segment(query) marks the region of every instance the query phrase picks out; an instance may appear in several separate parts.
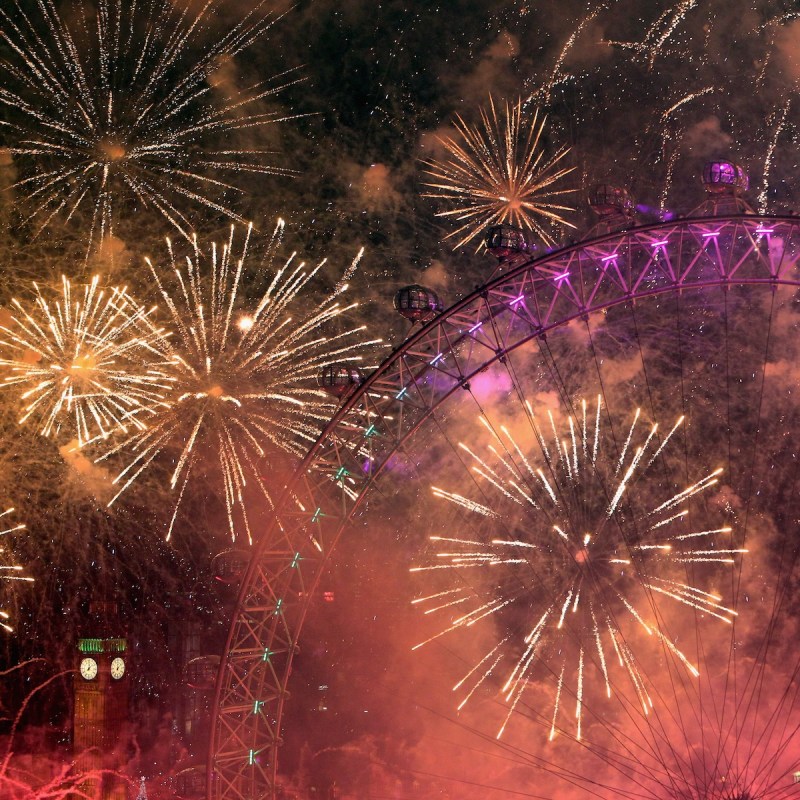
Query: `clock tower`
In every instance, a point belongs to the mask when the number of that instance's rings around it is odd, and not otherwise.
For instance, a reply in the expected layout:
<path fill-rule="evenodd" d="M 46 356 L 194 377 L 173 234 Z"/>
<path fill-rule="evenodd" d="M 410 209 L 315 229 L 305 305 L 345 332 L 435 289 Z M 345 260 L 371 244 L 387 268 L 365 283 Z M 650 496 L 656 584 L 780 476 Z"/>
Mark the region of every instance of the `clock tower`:
<path fill-rule="evenodd" d="M 87 794 L 99 800 L 126 800 L 126 783 L 112 774 L 125 762 L 124 735 L 128 716 L 129 682 L 127 641 L 122 635 L 113 604 L 92 604 L 90 615 L 95 622 L 92 630 L 78 640 L 74 681 L 73 745 L 76 766 L 79 771 L 96 773 L 86 781 L 84 788 Z"/>

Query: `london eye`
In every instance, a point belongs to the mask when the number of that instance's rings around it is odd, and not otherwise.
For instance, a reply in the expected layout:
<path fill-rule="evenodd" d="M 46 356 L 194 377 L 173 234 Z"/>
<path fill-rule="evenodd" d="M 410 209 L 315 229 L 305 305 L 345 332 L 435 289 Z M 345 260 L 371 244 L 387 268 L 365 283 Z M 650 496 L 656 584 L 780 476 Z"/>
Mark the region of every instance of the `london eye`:
<path fill-rule="evenodd" d="M 483 755 L 527 771 L 527 796 L 717 800 L 794 797 L 800 738 L 796 603 L 799 462 L 792 435 L 797 424 L 800 226 L 796 217 L 755 215 L 741 200 L 742 172 L 730 161 L 706 169 L 707 200 L 690 217 L 636 225 L 627 193 L 604 185 L 592 197 L 601 221 L 586 240 L 537 256 L 514 229 L 498 226 L 487 241 L 500 263 L 491 279 L 444 310 L 436 292 L 417 285 L 399 291 L 394 305 L 414 325 L 407 339 L 369 377 L 351 369 L 328 369 L 321 382 L 342 404 L 285 489 L 274 519 L 243 575 L 237 608 L 218 675 L 208 774 L 208 795 L 223 798 L 277 797 L 284 730 L 290 725 L 292 666 L 324 575 L 348 538 L 372 527 L 403 560 L 404 585 L 397 599 L 417 621 L 398 635 L 402 649 L 420 665 L 420 691 L 444 691 L 433 700 L 416 699 L 476 742 Z M 426 744 L 446 774 L 451 743 L 438 737 Z M 458 776 L 468 784 L 471 770 L 461 763 Z"/>

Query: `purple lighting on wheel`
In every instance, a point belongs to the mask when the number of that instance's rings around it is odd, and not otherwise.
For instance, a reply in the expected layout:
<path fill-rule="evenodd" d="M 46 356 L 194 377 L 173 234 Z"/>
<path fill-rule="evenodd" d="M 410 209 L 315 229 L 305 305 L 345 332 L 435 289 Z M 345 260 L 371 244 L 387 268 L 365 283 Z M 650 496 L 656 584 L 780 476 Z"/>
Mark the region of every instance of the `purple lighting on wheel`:
<path fill-rule="evenodd" d="M 650 245 L 654 248 L 655 248 L 667 245 L 669 243 L 668 240 L 665 240 L 661 241 L 655 242 Z"/>
<path fill-rule="evenodd" d="M 758 234 L 770 234 L 774 233 L 774 229 L 772 228 L 765 228 L 759 227 L 754 231 Z"/>
<path fill-rule="evenodd" d="M 559 282 L 564 280 L 570 277 L 570 275 L 569 271 L 568 271 L 554 277 L 554 280 Z"/>
<path fill-rule="evenodd" d="M 703 238 L 707 238 L 716 237 L 720 235 L 720 234 L 720 231 L 712 232 L 702 234 Z"/>
<path fill-rule="evenodd" d="M 517 305 L 523 301 L 525 296 L 521 294 L 513 300 L 512 300 L 510 304 L 512 307 Z"/>
<path fill-rule="evenodd" d="M 637 204 L 636 209 L 639 213 L 645 214 L 656 217 L 664 221 L 669 221 L 675 218 L 675 212 L 669 209 L 664 209 L 644 204 Z"/>
<path fill-rule="evenodd" d="M 483 323 L 482 322 L 478 322 L 469 329 L 468 333 L 473 333 L 482 327 Z"/>

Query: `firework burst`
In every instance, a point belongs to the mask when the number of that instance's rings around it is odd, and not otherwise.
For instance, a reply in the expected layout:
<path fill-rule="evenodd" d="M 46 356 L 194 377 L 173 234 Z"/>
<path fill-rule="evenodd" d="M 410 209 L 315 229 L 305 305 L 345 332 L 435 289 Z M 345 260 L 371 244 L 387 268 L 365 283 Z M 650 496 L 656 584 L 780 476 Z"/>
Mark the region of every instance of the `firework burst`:
<path fill-rule="evenodd" d="M 42 435 L 56 437 L 63 433 L 77 439 L 79 446 L 96 437 L 106 437 L 114 430 L 126 431 L 145 426 L 140 417 L 159 404 L 169 381 L 156 365 L 160 355 L 152 348 L 164 335 L 150 321 L 151 312 L 138 305 L 123 288 L 102 289 L 96 276 L 88 285 L 75 288 L 67 278 L 62 277 L 60 293 L 34 284 L 35 298 L 30 310 L 13 298 L 10 320 L 0 327 L 0 364 L 5 370 L 0 385 L 21 390 L 22 411 L 18 423 L 36 422 Z"/>
<path fill-rule="evenodd" d="M 274 491 L 264 477 L 272 455 L 282 451 L 302 456 L 334 409 L 329 397 L 317 388 L 316 378 L 325 365 L 360 362 L 365 348 L 375 343 L 358 338 L 364 326 L 334 330 L 338 318 L 358 304 L 342 305 L 339 298 L 361 257 L 360 252 L 332 293 L 316 304 L 307 298 L 311 283 L 326 261 L 309 268 L 293 254 L 283 263 L 260 296 L 250 303 L 243 294 L 243 283 L 251 284 L 244 267 L 250 236 L 250 228 L 237 256 L 233 226 L 228 241 L 204 254 L 196 240 L 183 268 L 168 242 L 173 279 L 169 285 L 161 278 L 166 272 L 147 262 L 170 316 L 175 335 L 162 340 L 164 363 L 174 383 L 165 406 L 157 412 L 147 430 L 136 432 L 103 456 L 125 452 L 131 459 L 117 479 L 120 496 L 162 454 L 175 457 L 170 483 L 178 498 L 169 528 L 170 535 L 184 494 L 194 474 L 212 462 L 220 480 L 232 539 L 243 532 L 253 541 L 244 497 L 249 487 L 271 505 Z M 280 220 L 268 248 L 268 259 L 276 258 L 284 227 Z"/>
<path fill-rule="evenodd" d="M 691 499 L 718 483 L 719 469 L 678 490 L 673 484 L 648 486 L 647 475 L 682 424 L 682 417 L 661 440 L 656 424 L 644 431 L 638 409 L 620 448 L 601 426 L 601 398 L 592 413 L 583 402 L 581 416 L 568 418 L 568 429 L 560 432 L 551 414 L 548 424 L 553 436 L 545 437 L 528 407 L 542 461 L 540 468 L 504 426 L 497 432 L 481 417 L 494 439 L 485 458 L 461 443 L 479 485 L 488 490 L 481 502 L 435 487 L 434 494 L 488 521 L 488 534 L 431 536 L 440 548 L 431 562 L 411 570 L 446 575 L 444 586 L 413 601 L 447 622 L 418 648 L 444 635 L 465 631 L 483 619 L 493 619 L 504 633 L 453 688 L 463 694 L 460 710 L 490 676 L 500 680 L 507 710 L 498 738 L 536 674 L 554 687 L 549 739 L 567 728 L 566 715 L 572 715 L 576 738 L 581 739 L 586 688 L 591 677 L 609 698 L 615 690 L 612 667 L 615 661 L 628 677 L 644 715 L 652 708 L 648 676 L 635 652 L 635 637 L 644 634 L 697 678 L 698 669 L 676 643 L 655 600 L 660 597 L 729 624 L 736 612 L 723 604 L 723 597 L 698 585 L 692 575 L 731 563 L 744 551 L 730 545 L 731 527 L 716 524 L 699 529 L 689 524 Z"/>
<path fill-rule="evenodd" d="M 424 184 L 431 190 L 424 195 L 444 202 L 449 207 L 436 215 L 457 221 L 460 225 L 445 238 L 456 240 L 455 248 L 473 242 L 488 225 L 506 223 L 534 233 L 549 245 L 554 243 L 553 233 L 558 227 L 572 226 L 562 214 L 574 210 L 559 199 L 575 190 L 557 188 L 557 184 L 575 168 L 560 166 L 569 149 L 563 147 L 547 158 L 542 141 L 546 118 L 540 120 L 538 108 L 532 115 L 525 113 L 522 102 L 505 105 L 502 119 L 490 98 L 489 110 L 482 109 L 479 125 L 470 126 L 459 115 L 454 119 L 459 140 L 448 137 L 440 140 L 451 157 L 446 161 L 430 160 L 425 162 L 428 179 Z"/>
<path fill-rule="evenodd" d="M 259 1 L 239 24 L 205 48 L 198 40 L 210 24 L 216 9 L 215 0 L 203 4 L 196 16 L 187 9 L 154 0 L 100 0 L 92 13 L 85 4 L 70 23 L 60 16 L 52 0 L 41 0 L 32 15 L 16 0 L 9 9 L 0 9 L 0 36 L 10 52 L 0 63 L 0 103 L 6 110 L 4 122 L 5 143 L 18 162 L 22 177 L 16 185 L 31 204 L 28 218 L 43 229 L 59 214 L 68 219 L 88 209 L 91 225 L 90 241 L 110 235 L 119 210 L 155 209 L 188 238 L 192 225 L 183 210 L 187 203 L 237 218 L 225 197 L 238 190 L 219 176 L 234 173 L 281 173 L 287 170 L 264 163 L 265 150 L 221 149 L 210 144 L 241 129 L 256 128 L 282 118 L 264 110 L 263 102 L 289 84 L 279 79 L 237 91 L 220 78 L 233 58 L 263 33 L 274 20 Z"/>

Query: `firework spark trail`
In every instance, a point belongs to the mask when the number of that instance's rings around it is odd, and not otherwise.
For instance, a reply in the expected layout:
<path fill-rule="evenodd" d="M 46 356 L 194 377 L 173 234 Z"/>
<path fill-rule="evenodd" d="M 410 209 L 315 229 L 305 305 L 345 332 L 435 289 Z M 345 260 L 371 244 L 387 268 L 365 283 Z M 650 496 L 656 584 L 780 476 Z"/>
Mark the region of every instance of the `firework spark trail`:
<path fill-rule="evenodd" d="M 424 183 L 430 190 L 423 195 L 442 201 L 448 208 L 436 214 L 440 217 L 456 220 L 460 225 L 444 239 L 455 239 L 454 250 L 479 238 L 486 227 L 494 224 L 507 223 L 533 233 L 548 244 L 552 244 L 554 231 L 565 226 L 574 227 L 561 213 L 572 211 L 570 206 L 562 205 L 559 199 L 575 190 L 557 188 L 557 184 L 575 168 L 559 166 L 570 150 L 561 148 L 548 158 L 545 154 L 542 138 L 546 121 L 537 111 L 531 115 L 524 112 L 521 101 L 505 105 L 502 119 L 494 103 L 490 98 L 489 109 L 481 109 L 481 122 L 473 127 L 457 115 L 454 123 L 459 140 L 448 137 L 440 140 L 450 157 L 447 161 L 429 160 L 424 162 L 428 180 Z"/>
<path fill-rule="evenodd" d="M 473 469 L 499 501 L 499 505 L 475 502 L 458 494 L 435 488 L 434 495 L 482 518 L 488 531 L 504 520 L 509 528 L 502 536 L 430 536 L 431 541 L 450 545 L 433 554 L 433 562 L 410 568 L 412 572 L 446 575 L 470 567 L 471 590 L 448 588 L 416 600 L 444 624 L 414 649 L 446 635 L 454 635 L 482 619 L 494 620 L 503 637 L 490 652 L 500 655 L 488 671 L 479 669 L 487 655 L 456 685 L 469 693 L 458 708 L 464 707 L 478 688 L 467 679 L 479 673 L 481 685 L 506 668 L 502 692 L 509 709 L 497 735 L 501 735 L 540 663 L 546 683 L 557 678 L 549 739 L 555 737 L 566 691 L 575 698 L 574 736 L 583 736 L 583 715 L 595 675 L 606 698 L 614 693 L 606 650 L 614 652 L 646 715 L 652 705 L 647 681 L 624 633 L 623 619 L 653 639 L 691 675 L 698 678 L 700 672 L 665 629 L 654 601 L 655 596 L 729 624 L 736 615 L 719 596 L 687 582 L 681 564 L 730 563 L 747 551 L 716 542 L 719 535 L 729 539 L 733 529 L 725 524 L 686 529 L 689 501 L 717 484 L 721 470 L 717 469 L 681 489 L 646 474 L 681 425 L 682 416 L 660 443 L 656 436 L 658 426 L 637 427 L 642 412 L 635 412 L 620 456 L 609 433 L 601 430 L 600 397 L 594 415 L 583 404 L 582 421 L 568 420 L 568 436 L 563 438 L 551 414 L 551 446 L 535 437 L 545 461 L 544 469 L 535 466 L 530 450 L 512 438 L 507 425 L 499 428 L 506 440 L 501 451 L 489 445 L 490 458 L 479 456 L 475 447 L 460 443 L 476 464 Z M 539 617 L 522 642 L 512 612 Z M 504 501 L 513 501 L 508 513 L 503 512 Z M 460 610 L 447 619 L 451 604 Z"/>
<path fill-rule="evenodd" d="M 585 16 L 567 39 L 558 56 L 552 70 L 549 78 L 544 85 L 529 95 L 526 104 L 540 98 L 545 105 L 550 104 L 552 91 L 562 78 L 562 68 L 569 53 L 584 30 L 602 12 L 608 9 L 610 3 L 604 2 L 599 4 Z"/>
<path fill-rule="evenodd" d="M 664 46 L 675 32 L 690 10 L 697 6 L 697 0 L 684 0 L 679 5 L 666 9 L 649 28 L 641 42 L 610 40 L 606 40 L 606 44 L 625 50 L 630 50 L 646 61 L 650 70 L 654 65 L 655 60 L 663 51 Z"/>
<path fill-rule="evenodd" d="M 652 69 L 659 54 L 678 26 L 690 11 L 697 6 L 699 0 L 684 0 L 680 3 L 664 12 L 660 18 L 651 27 L 647 33 L 644 42 L 648 49 L 648 67 Z"/>
<path fill-rule="evenodd" d="M 593 626 L 593 632 L 595 641 L 596 651 L 600 657 L 599 663 L 606 688 L 606 695 L 610 698 L 612 693 L 604 651 L 602 645 L 602 641 L 600 633 L 600 629 L 593 609 L 590 604 L 590 609 Z"/>
<path fill-rule="evenodd" d="M 188 238 L 193 227 L 185 211 L 187 203 L 238 219 L 224 195 L 240 191 L 234 185 L 215 176 L 221 173 L 279 174 L 291 171 L 266 163 L 262 149 L 220 149 L 212 141 L 230 138 L 238 130 L 260 127 L 286 118 L 264 110 L 263 103 L 295 81 L 284 76 L 231 93 L 213 83 L 226 64 L 264 34 L 277 18 L 267 11 L 263 0 L 256 3 L 241 21 L 206 47 L 200 40 L 217 10 L 217 0 L 205 2 L 197 13 L 153 0 L 130 3 L 119 0 L 98 0 L 95 20 L 85 15 L 71 23 L 60 15 L 53 0 L 39 0 L 37 14 L 28 14 L 19 0 L 11 0 L 10 8 L 0 8 L 0 37 L 11 53 L 0 64 L 0 105 L 7 110 L 2 125 L 9 150 L 18 161 L 23 176 L 16 185 L 30 200 L 29 220 L 38 220 L 40 232 L 59 214 L 69 220 L 85 208 L 89 212 L 90 244 L 111 234 L 121 205 L 153 209 Z"/>
<path fill-rule="evenodd" d="M 715 91 L 715 87 L 709 86 L 698 90 L 690 92 L 672 104 L 662 114 L 660 120 L 663 125 L 676 111 L 691 101 Z"/>
<path fill-rule="evenodd" d="M 0 550 L 0 582 L 12 581 L 33 582 L 33 578 L 20 574 L 24 568 L 13 561 L 11 548 L 4 543 Z M 0 537 L 4 538 L 26 529 L 26 525 L 22 523 L 12 524 L 7 518 L 16 511 L 13 507 L 0 512 Z M 8 623 L 11 614 L 4 610 L 0 610 L 0 627 L 10 633 L 14 631 Z"/>
<path fill-rule="evenodd" d="M 504 643 L 502 639 L 481 659 L 453 686 L 452 690 L 456 691 L 484 665 L 488 661 L 494 656 Z M 479 687 L 492 673 L 494 669 L 502 658 L 502 653 L 495 658 L 495 659 L 485 671 L 478 681 L 472 687 L 469 693 L 457 708 L 458 712 L 465 706 L 469 699 Z"/>
<path fill-rule="evenodd" d="M 20 424 L 36 419 L 41 435 L 55 437 L 64 432 L 81 446 L 94 438 L 146 427 L 143 418 L 163 404 L 163 396 L 170 388 L 170 379 L 158 366 L 159 357 L 155 349 L 164 332 L 151 322 L 152 311 L 139 306 L 123 288 L 102 289 L 97 277 L 77 291 L 66 277 L 62 277 L 60 294 L 34 284 L 34 306 L 28 310 L 18 299 L 13 299 L 11 320 L 0 328 L 0 365 L 5 373 L 0 380 L 0 386 L 22 390 L 20 398 L 23 403 Z"/>
<path fill-rule="evenodd" d="M 662 216 L 668 212 L 667 205 L 672 186 L 675 169 L 681 153 L 680 147 L 676 147 L 670 153 L 667 159 L 665 177 L 659 201 L 659 210 Z M 664 132 L 662 144 L 662 150 L 667 150 L 667 142 L 673 137 L 668 130 Z"/>
<path fill-rule="evenodd" d="M 777 116 L 777 120 L 768 145 L 764 161 L 762 184 L 762 189 L 758 196 L 758 210 L 760 214 L 765 214 L 767 210 L 769 185 L 769 179 L 772 166 L 772 162 L 779 138 L 785 127 L 791 103 L 791 98 L 788 98 Z"/>
<path fill-rule="evenodd" d="M 293 254 L 277 270 L 261 296 L 248 307 L 242 291 L 247 273 L 245 267 L 251 231 L 248 227 L 238 256 L 233 225 L 227 242 L 204 253 L 196 239 L 183 267 L 170 243 L 171 287 L 164 277 L 165 271 L 147 262 L 174 329 L 174 336 L 163 336 L 157 345 L 172 388 L 145 431 L 136 431 L 100 457 L 125 456 L 129 462 L 114 481 L 120 489 L 111 504 L 161 457 L 175 457 L 170 483 L 177 500 L 168 533 L 169 539 L 188 484 L 199 465 L 213 464 L 224 499 L 231 538 L 243 533 L 252 541 L 245 491 L 250 487 L 271 505 L 274 491 L 264 478 L 269 460 L 281 451 L 301 456 L 335 409 L 329 397 L 315 385 L 321 368 L 340 362 L 359 363 L 367 349 L 379 342 L 362 340 L 363 326 L 328 332 L 341 316 L 353 310 L 357 304 L 343 305 L 337 299 L 346 288 L 340 285 L 320 302 L 304 307 L 311 284 L 326 261 L 309 268 Z M 267 264 L 276 260 L 284 223 L 279 221 L 267 252 Z M 347 270 L 352 274 L 360 254 Z"/>

